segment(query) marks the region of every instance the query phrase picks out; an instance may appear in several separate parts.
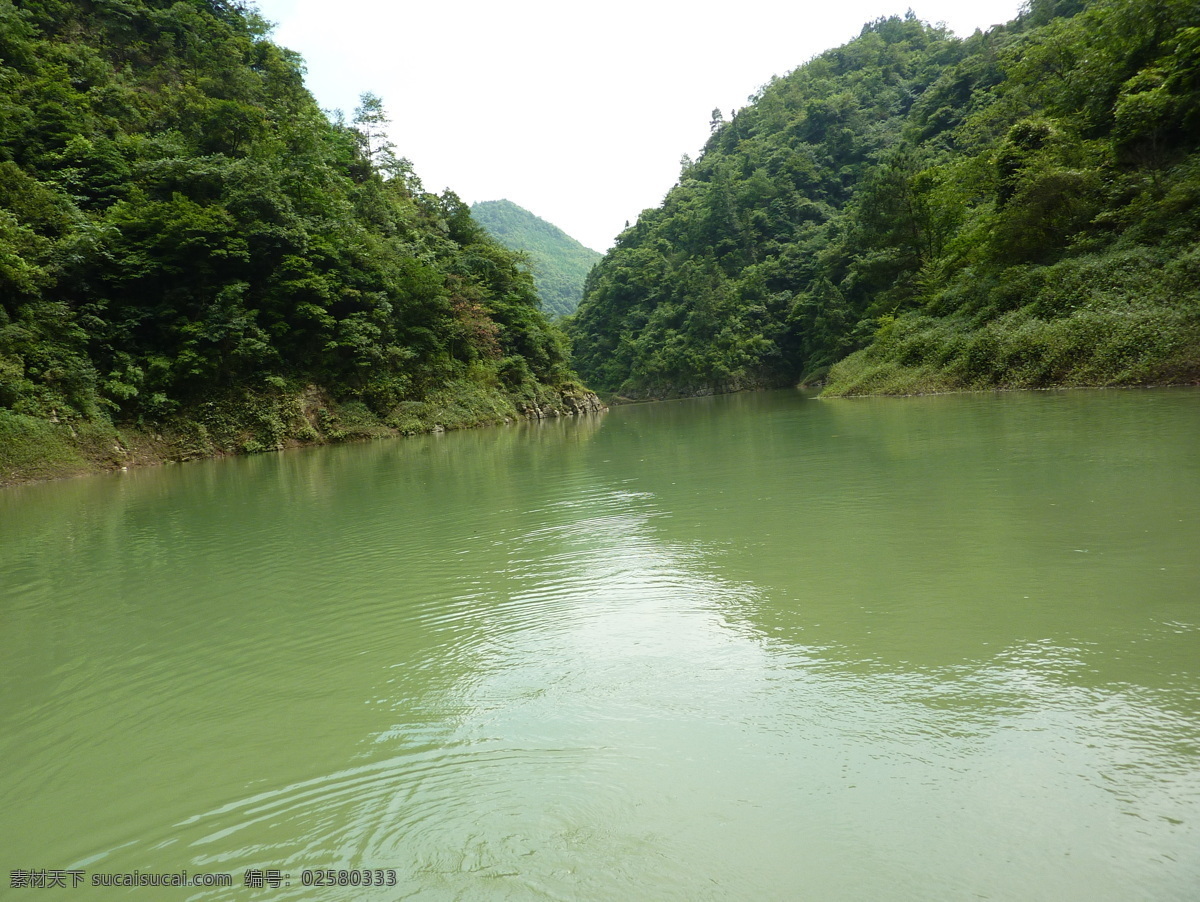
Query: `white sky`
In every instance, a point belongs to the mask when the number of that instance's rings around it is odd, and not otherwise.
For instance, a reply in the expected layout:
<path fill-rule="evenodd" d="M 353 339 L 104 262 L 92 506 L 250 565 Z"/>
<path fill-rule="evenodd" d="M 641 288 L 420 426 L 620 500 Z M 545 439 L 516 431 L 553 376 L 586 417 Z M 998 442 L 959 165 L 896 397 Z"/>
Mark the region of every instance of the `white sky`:
<path fill-rule="evenodd" d="M 1015 17 L 1021 0 L 744 0 L 719 4 L 706 0 L 610 0 L 602 5 L 545 0 L 337 0 L 255 0 L 263 17 L 276 24 L 273 40 L 302 54 L 308 67 L 307 85 L 324 109 L 343 109 L 349 119 L 364 90 L 380 95 L 392 120 L 390 135 L 400 155 L 409 157 L 428 191 L 449 187 L 468 203 L 506 198 L 555 224 L 586 245 L 603 252 L 642 209 L 657 206 L 677 179 L 682 154 L 697 155 L 708 135 L 711 111 L 718 106 L 726 117 L 775 74 L 783 75 L 817 54 L 856 36 L 865 22 L 906 11 L 909 1 L 918 18 L 945 23 L 960 36 Z"/>

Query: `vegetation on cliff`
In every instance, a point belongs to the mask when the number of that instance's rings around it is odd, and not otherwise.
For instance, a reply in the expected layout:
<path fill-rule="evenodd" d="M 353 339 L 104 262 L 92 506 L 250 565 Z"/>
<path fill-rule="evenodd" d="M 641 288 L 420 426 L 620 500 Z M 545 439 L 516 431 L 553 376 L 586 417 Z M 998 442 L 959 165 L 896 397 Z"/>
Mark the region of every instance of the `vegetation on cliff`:
<path fill-rule="evenodd" d="M 426 193 L 411 167 L 383 137 L 386 118 L 380 99 L 366 94 L 352 122 L 330 121 L 304 87 L 301 59 L 267 39 L 269 28 L 252 9 L 231 0 L 0 0 L 0 476 L 69 471 L 83 460 L 119 462 L 131 451 L 121 428 L 167 443 L 166 456 L 256 450 L 355 434 L 355 430 L 405 430 L 501 420 L 524 406 L 543 408 L 580 393 L 567 359 L 565 338 L 540 313 L 533 283 L 518 257 L 492 240 L 453 193 Z"/>
<path fill-rule="evenodd" d="M 559 317 L 573 313 L 581 299 L 587 274 L 602 255 L 586 247 L 554 225 L 508 200 L 477 202 L 471 206 L 471 214 L 495 239 L 507 248 L 527 255 L 543 310 L 548 315 Z"/>
<path fill-rule="evenodd" d="M 1035 0 L 1015 22 L 962 39 L 909 17 L 881 19 L 865 27 L 859 37 L 772 81 L 728 121 L 714 110 L 711 137 L 698 161 L 684 160 L 679 182 L 658 209 L 647 209 L 592 272 L 581 306 L 569 324 L 578 369 L 594 386 L 629 394 L 654 395 L 828 379 L 830 391 L 845 393 L 1183 381 L 1200 378 L 1200 23 L 1187 0 Z"/>

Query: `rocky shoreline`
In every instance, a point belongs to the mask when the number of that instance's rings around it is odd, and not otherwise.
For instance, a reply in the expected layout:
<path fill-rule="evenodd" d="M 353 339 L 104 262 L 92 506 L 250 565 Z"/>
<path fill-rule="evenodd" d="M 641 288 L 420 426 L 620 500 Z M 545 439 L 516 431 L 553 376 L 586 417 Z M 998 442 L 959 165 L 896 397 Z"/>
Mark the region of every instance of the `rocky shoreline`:
<path fill-rule="evenodd" d="M 185 417 L 151 425 L 57 422 L 0 412 L 0 487 L 179 462 L 289 450 L 293 448 L 429 434 L 530 420 L 597 415 L 609 409 L 594 392 L 574 386 L 540 390 L 535 398 L 514 399 L 495 392 L 470 398 L 450 387 L 423 400 L 401 404 L 386 420 L 370 414 L 362 405 L 336 403 L 320 387 L 308 386 L 301 392 L 266 397 L 249 395 L 205 403 Z"/>

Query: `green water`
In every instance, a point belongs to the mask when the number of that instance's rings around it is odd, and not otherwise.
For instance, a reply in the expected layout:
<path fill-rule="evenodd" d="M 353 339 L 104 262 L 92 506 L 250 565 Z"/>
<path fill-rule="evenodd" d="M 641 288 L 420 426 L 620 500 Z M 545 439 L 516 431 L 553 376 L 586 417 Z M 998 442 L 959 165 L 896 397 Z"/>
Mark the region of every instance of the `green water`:
<path fill-rule="evenodd" d="M 17 899 L 432 899 L 1194 900 L 1200 897 L 1200 391 L 1184 389 L 821 401 L 784 391 L 613 409 L 600 417 L 146 470 L 0 491 L 0 896 L 15 869 L 76 868 L 86 873 L 229 872 L 234 888 L 10 890 Z M 392 869 L 396 886 L 370 889 L 302 886 L 304 869 Z M 280 870 L 280 888 L 244 889 L 246 869 Z"/>

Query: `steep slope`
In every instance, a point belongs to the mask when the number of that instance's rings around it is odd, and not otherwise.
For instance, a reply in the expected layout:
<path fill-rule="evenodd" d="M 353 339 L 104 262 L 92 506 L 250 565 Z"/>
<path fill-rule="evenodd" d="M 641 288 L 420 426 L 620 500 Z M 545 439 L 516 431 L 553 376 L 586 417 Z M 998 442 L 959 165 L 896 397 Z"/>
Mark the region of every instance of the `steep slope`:
<path fill-rule="evenodd" d="M 508 200 L 477 202 L 470 207 L 472 215 L 496 240 L 509 249 L 527 254 L 531 264 L 535 284 L 544 312 L 553 316 L 566 316 L 574 312 L 582 296 L 584 283 L 588 273 L 602 255 L 580 243 L 557 227 Z"/>
<path fill-rule="evenodd" d="M 1200 377 L 1200 203 L 1200 36 L 1193 5 L 1179 0 L 1045 0 L 1012 23 L 962 40 L 910 17 L 879 20 L 854 40 L 773 81 L 727 123 L 715 114 L 710 142 L 658 209 L 647 210 L 594 270 L 570 330 L 580 371 L 597 386 L 630 394 L 657 395 L 831 378 L 834 390 L 856 392 L 1186 380 Z"/>
<path fill-rule="evenodd" d="M 301 60 L 267 40 L 265 23 L 241 4 L 220 0 L 121 0 L 102 4 L 57 0 L 0 1 L 0 478 L 70 471 L 92 458 L 118 464 L 134 453 L 124 429 L 157 437 L 155 454 L 174 457 L 278 447 L 285 443 L 500 420 L 522 408 L 561 404 L 558 391 L 577 392 L 561 335 L 541 315 L 531 280 L 514 255 L 490 239 L 453 193 L 427 194 L 405 160 L 378 137 L 385 118 L 380 100 L 366 94 L 354 124 L 330 123 L 303 86 Z"/>

